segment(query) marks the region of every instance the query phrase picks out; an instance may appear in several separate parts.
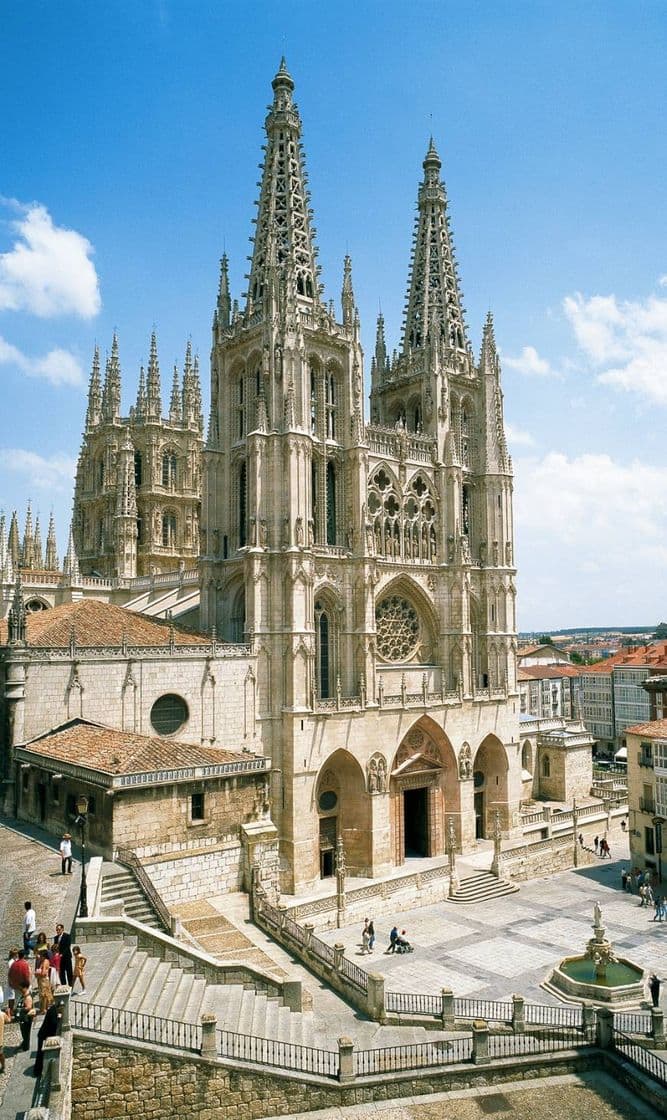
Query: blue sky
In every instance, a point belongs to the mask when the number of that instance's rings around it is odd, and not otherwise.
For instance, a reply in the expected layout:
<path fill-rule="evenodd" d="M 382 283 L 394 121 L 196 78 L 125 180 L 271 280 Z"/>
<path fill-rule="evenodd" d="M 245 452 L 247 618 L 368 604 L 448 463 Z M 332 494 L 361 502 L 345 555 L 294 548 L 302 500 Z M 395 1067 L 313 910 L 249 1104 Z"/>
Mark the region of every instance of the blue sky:
<path fill-rule="evenodd" d="M 181 363 L 188 336 L 200 354 L 205 379 L 220 254 L 227 249 L 235 295 L 243 288 L 270 82 L 283 51 L 296 83 L 326 295 L 339 300 L 343 255 L 351 253 L 368 379 L 378 306 L 382 305 L 390 347 L 398 343 L 420 166 L 431 131 L 442 156 L 471 340 L 477 352 L 486 309 L 493 309 L 503 364 L 506 418 L 514 461 L 520 629 L 651 622 L 666 616 L 667 468 L 664 452 L 667 411 L 666 93 L 667 7 L 660 2 L 388 2 L 208 4 L 170 2 L 42 3 L 1 1 L 0 90 L 3 113 L 0 189 L 0 369 L 4 422 L 0 429 L 0 508 L 24 512 L 28 498 L 44 524 L 54 508 L 62 551 L 71 504 L 71 478 L 85 410 L 85 389 L 95 340 L 105 352 L 118 328 L 126 410 L 134 398 L 139 364 L 146 359 L 151 328 L 157 328 L 165 397 L 174 360 Z"/>

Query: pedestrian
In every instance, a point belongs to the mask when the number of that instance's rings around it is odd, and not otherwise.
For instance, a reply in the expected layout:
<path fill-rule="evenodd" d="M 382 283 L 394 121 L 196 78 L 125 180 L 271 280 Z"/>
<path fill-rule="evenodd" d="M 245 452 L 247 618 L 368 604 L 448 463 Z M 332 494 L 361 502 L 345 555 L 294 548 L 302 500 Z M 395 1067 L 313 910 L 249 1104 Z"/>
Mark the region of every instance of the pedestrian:
<path fill-rule="evenodd" d="M 369 951 L 373 953 L 376 937 L 373 920 L 371 920 L 368 927 L 369 939 Z"/>
<path fill-rule="evenodd" d="M 40 1013 L 46 1012 L 53 1002 L 53 993 L 50 981 L 50 961 L 48 953 L 37 951 L 36 955 L 35 976 L 37 980 L 40 1008 L 39 1006 Z"/>
<path fill-rule="evenodd" d="M 369 945 L 369 940 L 368 925 L 366 924 L 363 929 L 362 934 L 362 946 L 361 950 L 362 954 L 367 954 L 370 952 Z"/>
<path fill-rule="evenodd" d="M 11 1015 L 5 1011 L 4 1004 L 0 1010 L 0 1073 L 5 1073 L 4 1034 L 5 1023 L 11 1021 Z"/>
<path fill-rule="evenodd" d="M 9 952 L 7 960 L 8 964 L 8 973 L 3 988 L 3 1003 L 6 1003 L 8 1011 L 9 1021 L 13 1019 L 13 1013 L 15 998 L 15 993 L 13 984 L 9 976 L 9 971 L 14 963 L 18 958 L 18 948 L 12 948 Z"/>
<path fill-rule="evenodd" d="M 23 942 L 26 955 L 29 956 L 34 943 L 34 939 L 36 935 L 36 914 L 31 901 L 25 901 L 24 906 L 25 912 L 23 922 Z"/>
<path fill-rule="evenodd" d="M 607 839 L 605 837 L 604 842 L 604 844 L 605 856 L 610 859 L 611 859 L 611 854 L 609 844 Z"/>
<path fill-rule="evenodd" d="M 58 944 L 54 942 L 51 948 L 50 959 L 50 981 L 53 992 L 60 984 L 60 970 L 61 956 Z"/>
<path fill-rule="evenodd" d="M 10 954 L 10 958 L 13 958 L 8 970 L 8 981 L 14 992 L 15 1005 L 19 998 L 20 992 L 25 986 L 30 989 L 32 982 L 32 974 L 30 965 L 26 957 L 25 951 L 13 949 Z"/>
<path fill-rule="evenodd" d="M 622 890 L 625 891 L 627 890 L 627 886 L 628 874 L 627 870 L 624 867 L 621 872 L 621 876 Z"/>
<path fill-rule="evenodd" d="M 639 903 L 640 907 L 646 907 L 646 889 L 643 882 L 639 889 L 640 902 Z"/>
<path fill-rule="evenodd" d="M 37 1037 L 37 1052 L 34 1067 L 34 1074 L 37 1078 L 42 1075 L 44 1057 L 43 1052 L 44 1043 L 47 1038 L 56 1036 L 59 1032 L 62 1018 L 62 1012 L 58 1005 L 54 1003 L 49 1008 L 39 1029 Z"/>
<path fill-rule="evenodd" d="M 390 943 L 385 953 L 395 953 L 396 949 L 396 943 L 399 936 L 397 928 L 395 924 L 390 931 Z"/>
<path fill-rule="evenodd" d="M 60 843 L 59 848 L 61 859 L 61 874 L 72 874 L 72 841 L 71 834 L 66 832 L 63 836 Z"/>
<path fill-rule="evenodd" d="M 71 935 L 65 931 L 61 923 L 56 926 L 56 932 L 58 936 L 58 946 L 60 953 L 60 960 L 59 975 L 61 984 L 67 984 L 71 989 L 73 981 L 73 972 L 72 949 Z"/>
<path fill-rule="evenodd" d="M 29 986 L 25 986 L 20 989 L 16 1000 L 15 1009 L 15 1016 L 20 1028 L 22 1040 L 21 1049 L 27 1052 L 30 1048 L 30 1036 L 33 1020 L 36 1013 Z"/>
<path fill-rule="evenodd" d="M 74 966 L 72 988 L 78 979 L 81 985 L 81 991 L 85 994 L 85 968 L 87 963 L 87 959 L 81 952 L 80 946 L 76 945 L 72 948 Z"/>
<path fill-rule="evenodd" d="M 584 846 L 584 841 L 583 834 L 579 832 L 578 840 L 580 847 L 583 848 Z"/>
<path fill-rule="evenodd" d="M 596 835 L 594 839 L 594 850 L 597 855 L 598 853 L 599 837 Z"/>
<path fill-rule="evenodd" d="M 627 822 L 625 818 L 621 820 L 621 828 L 624 833 L 626 832 L 627 824 Z"/>
<path fill-rule="evenodd" d="M 654 972 L 649 977 L 648 984 L 649 992 L 651 996 L 652 1004 L 654 1008 L 658 1008 L 659 1004 L 659 1000 L 661 981 Z"/>

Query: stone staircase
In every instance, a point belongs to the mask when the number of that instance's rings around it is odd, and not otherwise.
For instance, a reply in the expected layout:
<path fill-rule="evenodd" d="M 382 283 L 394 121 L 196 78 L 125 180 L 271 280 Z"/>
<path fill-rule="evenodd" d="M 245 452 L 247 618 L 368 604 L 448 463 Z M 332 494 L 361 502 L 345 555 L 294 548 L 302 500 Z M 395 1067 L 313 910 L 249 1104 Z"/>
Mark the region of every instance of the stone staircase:
<path fill-rule="evenodd" d="M 483 902 L 488 900 L 515 893 L 520 889 L 517 885 L 506 880 L 497 878 L 488 871 L 479 871 L 473 875 L 462 879 L 455 894 L 447 899 L 447 901 L 460 904 L 471 904 Z"/>
<path fill-rule="evenodd" d="M 75 990 L 73 1000 L 109 1009 L 108 1016 L 110 1022 L 113 1009 L 121 1009 L 185 1023 L 199 1024 L 202 1013 L 216 1013 L 218 1029 L 321 1048 L 331 1048 L 331 1037 L 316 1027 L 312 1011 L 293 1012 L 282 1003 L 281 997 L 270 995 L 236 984 L 208 984 L 204 978 L 172 962 L 164 961 L 129 942 L 85 942 L 83 950 L 87 958 L 85 994 Z M 104 1014 L 99 1025 L 104 1030 Z"/>
<path fill-rule="evenodd" d="M 117 913 L 119 904 L 123 903 L 123 912 L 129 917 L 162 932 L 167 932 L 150 902 L 145 895 L 131 870 L 117 864 L 104 873 L 101 882 L 100 914 L 105 915 Z"/>

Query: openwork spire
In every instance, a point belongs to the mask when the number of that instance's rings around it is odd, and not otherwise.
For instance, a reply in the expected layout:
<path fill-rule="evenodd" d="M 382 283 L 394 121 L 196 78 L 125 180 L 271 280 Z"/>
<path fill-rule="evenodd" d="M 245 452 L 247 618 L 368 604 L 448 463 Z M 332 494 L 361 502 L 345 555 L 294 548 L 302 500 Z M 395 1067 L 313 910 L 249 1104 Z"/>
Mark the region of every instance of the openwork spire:
<path fill-rule="evenodd" d="M 41 537 L 41 529 L 39 517 L 37 515 L 35 526 L 33 552 L 33 568 L 38 570 L 42 569 L 44 565 L 42 540 Z"/>
<path fill-rule="evenodd" d="M 81 573 L 78 558 L 74 541 L 73 526 L 70 524 L 67 549 L 63 567 L 64 573 L 69 579 L 70 585 L 81 582 Z"/>
<path fill-rule="evenodd" d="M 421 347 L 425 342 L 428 334 L 439 330 L 441 339 L 448 349 L 467 350 L 463 312 L 447 211 L 447 196 L 440 176 L 441 162 L 432 138 L 423 163 L 424 179 L 419 188 L 418 205 L 402 344 L 403 352 Z"/>
<path fill-rule="evenodd" d="M 344 269 L 341 299 L 343 318 L 343 324 L 346 326 L 353 326 L 356 313 L 356 307 L 352 281 L 352 269 L 350 256 L 347 253 L 344 259 Z"/>
<path fill-rule="evenodd" d="M 129 517 L 136 520 L 137 514 L 134 454 L 134 447 L 128 430 L 126 428 L 118 454 L 117 463 L 117 490 L 116 517 Z"/>
<path fill-rule="evenodd" d="M 174 362 L 173 373 L 173 377 L 170 402 L 169 419 L 172 424 L 180 423 L 182 414 L 181 393 L 181 389 L 177 364 Z"/>
<path fill-rule="evenodd" d="M 25 525 L 21 558 L 21 567 L 31 570 L 34 566 L 34 538 L 32 520 L 32 515 L 30 502 L 28 502 Z"/>
<path fill-rule="evenodd" d="M 310 223 L 309 196 L 306 189 L 307 177 L 300 140 L 302 123 L 292 96 L 294 85 L 283 58 L 279 69 L 272 83 L 274 98 L 265 123 L 267 138 L 249 282 L 247 306 L 248 311 L 261 305 L 264 294 L 269 288 L 275 268 L 285 280 L 288 288 L 293 287 L 297 299 L 319 302 L 317 255 L 314 240 L 314 231 Z"/>
<path fill-rule="evenodd" d="M 100 357 L 99 348 L 96 344 L 94 351 L 92 366 L 89 384 L 87 409 L 86 416 L 86 427 L 88 430 L 99 424 L 102 402 L 102 392 L 100 370 Z"/>
<path fill-rule="evenodd" d="M 140 419 L 144 419 L 146 414 L 147 401 L 146 392 L 146 378 L 144 366 L 141 364 L 140 371 L 136 404 L 136 417 Z"/>
<path fill-rule="evenodd" d="M 58 571 L 58 566 L 57 547 L 56 540 L 55 525 L 53 513 L 51 513 L 49 522 L 46 545 L 45 568 L 50 571 Z"/>
<path fill-rule="evenodd" d="M 17 512 L 14 510 L 11 518 L 8 539 L 8 553 L 15 571 L 19 567 L 21 552 Z"/>
<path fill-rule="evenodd" d="M 231 303 L 229 283 L 228 258 L 224 252 L 220 262 L 220 278 L 217 305 L 218 321 L 221 327 L 226 328 L 230 326 L 231 312 Z"/>
<path fill-rule="evenodd" d="M 148 366 L 147 387 L 147 416 L 151 419 L 161 419 L 162 411 L 161 385 L 156 333 L 153 329 L 151 336 L 150 350 Z"/>
<path fill-rule="evenodd" d="M 113 422 L 119 419 L 121 400 L 121 374 L 117 334 L 114 332 L 112 343 L 111 352 L 107 360 L 105 371 L 105 379 L 102 400 L 102 409 L 106 420 Z"/>
<path fill-rule="evenodd" d="M 26 639 L 26 612 L 24 603 L 20 576 L 17 576 L 12 603 L 8 616 L 8 636 L 9 644 L 25 643 Z"/>

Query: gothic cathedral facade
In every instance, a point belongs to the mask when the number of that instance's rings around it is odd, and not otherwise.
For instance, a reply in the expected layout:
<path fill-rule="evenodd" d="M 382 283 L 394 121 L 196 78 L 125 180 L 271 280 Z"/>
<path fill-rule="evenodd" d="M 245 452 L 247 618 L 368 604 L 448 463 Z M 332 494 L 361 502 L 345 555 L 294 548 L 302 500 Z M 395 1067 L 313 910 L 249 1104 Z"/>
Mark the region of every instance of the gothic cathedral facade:
<path fill-rule="evenodd" d="M 366 876 L 384 875 L 411 856 L 442 856 L 452 832 L 463 851 L 500 825 L 505 834 L 517 831 L 522 772 L 518 725 L 511 462 L 505 440 L 499 363 L 490 315 L 484 327 L 480 359 L 476 362 L 466 332 L 439 156 L 431 140 L 423 165 L 403 334 L 399 352 L 389 359 L 381 316 L 371 368 L 370 424 L 364 423 L 363 358 L 349 257 L 344 260 L 341 319 L 323 302 L 294 84 L 283 62 L 274 79 L 253 251 L 244 307 L 232 302 L 224 256 L 213 328 L 210 425 L 204 455 L 201 544 L 201 623 L 225 641 L 252 641 L 257 658 L 257 717 L 264 751 L 271 759 L 271 812 L 280 836 L 284 890 L 303 892 L 332 871 L 336 839 L 342 837 L 350 873 Z"/>

